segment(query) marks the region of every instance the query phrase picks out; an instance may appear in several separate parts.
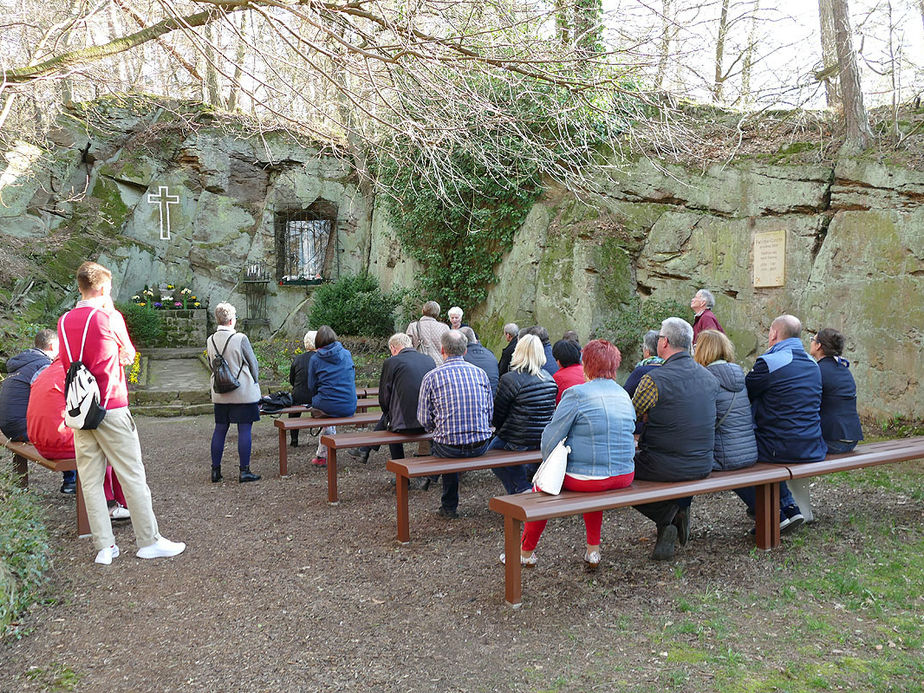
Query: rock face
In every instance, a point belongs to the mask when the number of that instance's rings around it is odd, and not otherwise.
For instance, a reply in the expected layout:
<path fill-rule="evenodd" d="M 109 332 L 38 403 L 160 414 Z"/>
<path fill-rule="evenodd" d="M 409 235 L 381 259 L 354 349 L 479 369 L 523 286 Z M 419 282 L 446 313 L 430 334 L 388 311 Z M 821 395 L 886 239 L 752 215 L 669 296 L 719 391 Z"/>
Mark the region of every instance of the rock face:
<path fill-rule="evenodd" d="M 466 317 L 487 345 L 499 350 L 503 323 L 544 324 L 555 341 L 565 329 L 576 329 L 583 340 L 606 330 L 607 321 L 618 320 L 637 298 L 688 302 L 697 288 L 710 288 L 717 298 L 716 313 L 734 342 L 745 366 L 764 350 L 770 321 L 783 312 L 802 318 L 807 334 L 829 325 L 843 331 L 858 386 L 861 412 L 871 416 L 924 418 L 924 221 L 924 173 L 861 159 L 843 159 L 831 165 L 780 165 L 747 158 L 701 172 L 640 159 L 606 182 L 602 196 L 580 200 L 551 182 L 517 233 L 513 249 L 496 269 L 499 280 L 482 306 L 464 306 Z M 22 278 L 23 257 L 32 257 L 32 278 L 46 291 L 24 310 L 32 319 L 65 308 L 74 301 L 73 271 L 85 258 L 97 258 L 114 270 L 117 299 L 126 300 L 143 286 L 166 282 L 188 286 L 211 306 L 226 300 L 235 304 L 242 319 L 251 318 L 243 279 L 246 268 L 258 265 L 268 278 L 264 327 L 252 323 L 246 330 L 301 335 L 312 287 L 281 285 L 281 220 L 308 213 L 332 219 L 336 244 L 324 259 L 324 277 L 368 269 L 387 287 L 411 287 L 419 270 L 397 245 L 382 207 L 361 192 L 350 162 L 277 132 L 253 134 L 194 105 L 160 105 L 140 100 L 118 103 L 100 102 L 63 120 L 47 151 L 20 143 L 5 153 L 6 167 L 0 173 L 0 241 L 20 254 L 0 267 L 0 281 L 5 287 Z M 779 288 L 753 287 L 753 235 L 770 230 L 785 231 L 785 284 Z M 169 206 L 171 238 L 161 238 L 159 206 L 148 201 L 163 188 L 178 199 Z"/>

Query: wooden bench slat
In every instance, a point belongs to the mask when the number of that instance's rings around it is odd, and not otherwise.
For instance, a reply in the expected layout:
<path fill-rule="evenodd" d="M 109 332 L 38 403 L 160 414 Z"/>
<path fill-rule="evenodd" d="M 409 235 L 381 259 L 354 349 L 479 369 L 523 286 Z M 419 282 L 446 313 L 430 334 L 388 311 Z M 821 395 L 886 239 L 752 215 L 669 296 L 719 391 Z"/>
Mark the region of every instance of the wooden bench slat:
<path fill-rule="evenodd" d="M 829 456 L 825 461 L 811 463 L 787 465 L 793 478 L 804 478 L 842 471 L 847 471 L 882 464 L 924 459 L 924 436 L 915 438 L 886 441 L 859 446 L 852 452 Z"/>
<path fill-rule="evenodd" d="M 320 418 L 310 417 L 293 419 L 283 418 L 274 419 L 274 425 L 278 430 L 279 460 L 280 476 L 286 476 L 288 467 L 288 453 L 286 435 L 286 431 L 299 430 L 332 426 L 364 426 L 376 424 L 382 416 L 379 412 L 368 412 L 348 417 L 342 417 Z"/>
<path fill-rule="evenodd" d="M 294 405 L 270 412 L 261 412 L 261 415 L 268 416 L 276 416 L 292 414 L 298 414 L 309 415 L 310 411 L 310 406 L 302 404 Z M 368 410 L 380 407 L 377 399 L 359 399 L 357 403 L 357 413 L 366 413 Z"/>
<path fill-rule="evenodd" d="M 468 458 L 450 458 L 428 457 L 391 460 L 386 461 L 386 469 L 399 475 L 411 478 L 441 474 L 457 473 L 530 463 L 541 463 L 541 453 L 535 450 L 531 451 L 519 451 L 491 450 L 478 457 Z"/>

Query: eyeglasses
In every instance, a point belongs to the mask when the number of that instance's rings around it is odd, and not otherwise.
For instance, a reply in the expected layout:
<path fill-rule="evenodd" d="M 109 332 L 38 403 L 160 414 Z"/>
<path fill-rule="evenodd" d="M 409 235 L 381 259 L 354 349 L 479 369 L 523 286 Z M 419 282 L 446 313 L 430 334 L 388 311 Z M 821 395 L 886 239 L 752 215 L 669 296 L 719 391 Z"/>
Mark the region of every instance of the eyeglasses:
<path fill-rule="evenodd" d="M 659 334 L 657 336 L 658 341 L 659 340 L 662 338 L 667 339 L 667 338 L 665 335 Z"/>

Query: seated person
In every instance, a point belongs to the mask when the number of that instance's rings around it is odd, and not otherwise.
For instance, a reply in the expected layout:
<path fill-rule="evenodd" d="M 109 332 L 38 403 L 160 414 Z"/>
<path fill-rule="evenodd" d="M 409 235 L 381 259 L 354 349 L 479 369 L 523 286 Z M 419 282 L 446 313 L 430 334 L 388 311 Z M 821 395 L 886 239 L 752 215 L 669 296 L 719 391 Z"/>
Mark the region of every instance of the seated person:
<path fill-rule="evenodd" d="M 39 453 L 48 460 L 75 459 L 74 436 L 73 430 L 64 424 L 65 400 L 64 390 L 66 375 L 62 362 L 56 358 L 50 366 L 39 372 L 32 383 L 26 418 L 29 438 Z M 107 464 L 103 485 L 111 520 L 126 520 L 130 518 L 126 500 L 118 480 L 110 465 Z M 75 478 L 74 482 L 76 487 L 76 472 L 72 472 Z"/>
<path fill-rule="evenodd" d="M 558 387 L 553 379 L 542 367 L 546 357 L 541 342 L 533 335 L 525 335 L 518 343 L 513 355 L 509 371 L 501 378 L 494 401 L 492 424 L 495 429 L 495 435 L 488 448 L 518 451 L 539 449 L 543 430 L 551 419 L 556 407 Z M 515 465 L 492 468 L 493 473 L 501 480 L 508 495 L 530 490 L 535 465 Z"/>
<path fill-rule="evenodd" d="M 304 342 L 305 351 L 295 357 L 290 367 L 289 381 L 292 386 L 292 405 L 307 405 L 311 404 L 312 394 L 308 388 L 308 370 L 310 362 L 316 351 L 315 344 L 316 331 L 308 331 L 304 336 Z M 290 430 L 290 444 L 294 447 L 298 446 L 299 430 Z M 291 413 L 287 418 L 300 418 L 301 413 Z"/>
<path fill-rule="evenodd" d="M 459 329 L 466 337 L 468 343 L 465 355 L 463 356 L 464 360 L 475 365 L 484 370 L 488 377 L 492 391 L 492 396 L 496 395 L 499 378 L 499 368 L 492 352 L 479 343 L 477 336 L 474 332 L 471 327 L 464 326 Z"/>
<path fill-rule="evenodd" d="M 560 401 L 564 391 L 570 387 L 586 382 L 583 367 L 581 363 L 581 348 L 576 341 L 564 338 L 556 343 L 552 349 L 553 356 L 559 368 L 553 376 L 558 388 L 556 399 L 556 404 Z"/>
<path fill-rule="evenodd" d="M 562 439 L 570 449 L 562 489 L 584 492 L 593 492 L 627 487 L 632 483 L 634 472 L 633 456 L 635 447 L 633 435 L 635 412 L 631 401 L 625 391 L 615 380 L 621 357 L 617 347 L 604 340 L 592 340 L 583 349 L 584 370 L 588 381 L 566 390 L 550 422 L 543 431 L 541 445 L 543 458 L 547 457 Z M 586 536 L 585 562 L 591 569 L 599 566 L 602 519 L 602 512 L 584 513 Z M 520 563 L 532 567 L 538 561 L 534 552 L 547 521 L 525 522 L 521 543 Z"/>
<path fill-rule="evenodd" d="M 643 359 L 637 363 L 634 369 L 627 378 L 624 387 L 629 395 L 633 396 L 643 375 L 655 368 L 663 363 L 663 359 L 657 355 L 657 345 L 659 336 L 659 332 L 655 330 L 650 330 L 644 335 L 642 349 Z"/>
<path fill-rule="evenodd" d="M 36 375 L 56 358 L 58 350 L 58 339 L 56 331 L 43 329 L 36 334 L 33 347 L 10 358 L 7 363 L 7 370 L 10 374 L 0 386 L 0 429 L 11 441 L 30 442 L 27 429 L 27 411 L 30 395 L 30 386 Z M 74 494 L 76 490 L 76 471 L 65 471 L 63 475 L 63 481 L 60 491 L 65 494 Z M 68 458 L 74 457 L 72 453 Z"/>
<path fill-rule="evenodd" d="M 844 453 L 852 451 L 863 437 L 862 429 L 857 410 L 856 384 L 849 368 L 849 361 L 841 357 L 845 342 L 844 335 L 832 328 L 823 328 L 811 339 L 809 353 L 817 362 L 821 374 L 822 388 L 822 397 L 820 411 L 822 435 L 829 453 L 834 454 Z"/>
<path fill-rule="evenodd" d="M 338 340 L 336 333 L 330 326 L 322 325 L 318 330 L 315 339 L 316 353 L 308 366 L 308 390 L 312 393 L 311 408 L 312 416 L 327 417 L 345 417 L 354 415 L 357 407 L 357 398 L 355 380 L 355 369 L 351 354 Z M 320 444 L 312 465 L 326 468 L 327 460 L 327 448 Z M 334 432 L 329 427 L 330 435 Z"/>
<path fill-rule="evenodd" d="M 526 329 L 526 333 L 532 334 L 538 337 L 542 343 L 546 357 L 546 361 L 543 367 L 550 375 L 554 375 L 558 368 L 553 354 L 548 331 L 546 328 L 540 325 L 536 325 Z"/>

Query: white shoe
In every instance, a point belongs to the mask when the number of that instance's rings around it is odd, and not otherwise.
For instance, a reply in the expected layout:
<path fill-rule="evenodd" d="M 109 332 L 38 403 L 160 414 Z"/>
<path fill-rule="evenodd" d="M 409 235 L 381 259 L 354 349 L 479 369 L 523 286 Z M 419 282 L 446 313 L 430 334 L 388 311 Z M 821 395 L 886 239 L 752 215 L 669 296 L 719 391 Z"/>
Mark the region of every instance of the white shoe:
<path fill-rule="evenodd" d="M 154 543 L 138 550 L 137 557 L 144 559 L 150 559 L 162 557 L 171 557 L 182 553 L 186 547 L 185 543 L 181 542 L 174 542 L 160 536 Z"/>
<path fill-rule="evenodd" d="M 95 563 L 105 565 L 110 565 L 113 559 L 120 555 L 120 551 L 117 545 L 113 544 L 114 545 L 100 549 L 95 559 Z"/>
<path fill-rule="evenodd" d="M 124 507 L 117 503 L 109 509 L 109 515 L 112 520 L 123 520 L 130 519 L 130 513 L 128 509 Z"/>

